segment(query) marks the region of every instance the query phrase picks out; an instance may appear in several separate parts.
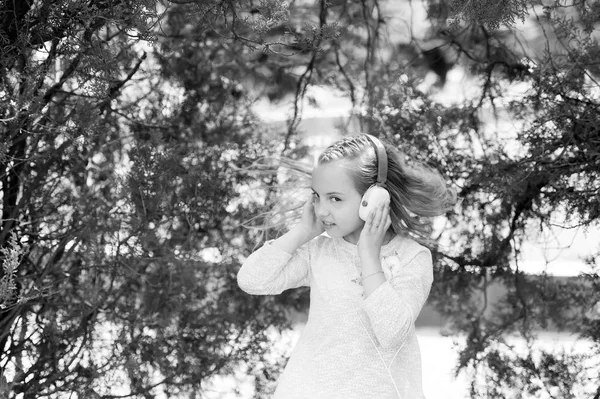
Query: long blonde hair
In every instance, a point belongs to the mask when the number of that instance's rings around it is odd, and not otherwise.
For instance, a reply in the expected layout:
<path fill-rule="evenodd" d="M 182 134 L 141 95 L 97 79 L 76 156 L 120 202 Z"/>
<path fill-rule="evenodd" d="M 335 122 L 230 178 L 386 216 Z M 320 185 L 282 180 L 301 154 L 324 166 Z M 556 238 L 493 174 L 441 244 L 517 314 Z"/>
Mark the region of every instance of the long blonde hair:
<path fill-rule="evenodd" d="M 258 196 L 262 201 L 257 201 L 265 210 L 250 219 L 243 221 L 241 225 L 258 233 L 257 241 L 255 249 L 259 247 L 262 242 L 277 237 L 286 232 L 289 228 L 297 223 L 300 219 L 304 203 L 311 193 L 310 185 L 311 181 L 312 165 L 285 157 L 269 157 L 258 159 L 248 166 L 238 170 L 239 173 L 253 175 L 260 183 L 253 189 L 255 202 Z"/>
<path fill-rule="evenodd" d="M 452 208 L 456 201 L 456 192 L 448 186 L 439 172 L 419 163 L 408 164 L 403 153 L 385 141 L 380 139 L 385 147 L 388 159 L 388 173 L 386 186 L 391 198 L 390 210 L 393 231 L 397 234 L 406 234 L 427 239 L 431 224 L 425 218 L 435 217 L 443 214 Z M 350 161 L 352 175 L 357 191 L 362 195 L 377 180 L 377 163 L 376 152 L 367 135 L 361 135 L 345 137 L 329 146 L 318 158 L 318 164 L 324 164 L 336 161 Z"/>

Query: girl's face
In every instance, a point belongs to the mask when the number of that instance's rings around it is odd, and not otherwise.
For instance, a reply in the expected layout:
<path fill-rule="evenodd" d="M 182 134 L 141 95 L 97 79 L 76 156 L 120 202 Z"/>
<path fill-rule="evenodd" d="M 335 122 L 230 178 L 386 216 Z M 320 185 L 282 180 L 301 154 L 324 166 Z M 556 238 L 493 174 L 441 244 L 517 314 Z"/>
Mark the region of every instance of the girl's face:
<path fill-rule="evenodd" d="M 327 233 L 332 237 L 344 237 L 349 243 L 357 244 L 364 222 L 359 217 L 358 213 L 362 196 L 357 190 L 351 176 L 350 163 L 337 161 L 320 165 L 315 168 L 312 174 L 312 187 L 314 198 L 314 207 L 316 216 L 322 223 Z"/>

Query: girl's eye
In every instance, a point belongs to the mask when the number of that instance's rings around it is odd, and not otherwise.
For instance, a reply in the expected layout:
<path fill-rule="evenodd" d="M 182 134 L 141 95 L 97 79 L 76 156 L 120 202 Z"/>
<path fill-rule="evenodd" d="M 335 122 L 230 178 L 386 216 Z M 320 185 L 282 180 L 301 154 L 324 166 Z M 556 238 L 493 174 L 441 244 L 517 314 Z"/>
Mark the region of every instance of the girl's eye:
<path fill-rule="evenodd" d="M 331 197 L 330 200 L 335 203 L 340 201 L 342 200 L 338 197 Z"/>

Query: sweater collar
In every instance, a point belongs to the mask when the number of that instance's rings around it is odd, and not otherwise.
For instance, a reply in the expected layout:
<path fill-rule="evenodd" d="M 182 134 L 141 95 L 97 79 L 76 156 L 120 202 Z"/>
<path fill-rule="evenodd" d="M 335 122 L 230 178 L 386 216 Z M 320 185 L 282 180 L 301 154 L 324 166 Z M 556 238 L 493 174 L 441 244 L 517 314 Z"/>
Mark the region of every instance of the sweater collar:
<path fill-rule="evenodd" d="M 399 235 L 395 235 L 389 242 L 381 247 L 381 256 L 389 256 L 394 254 L 398 248 L 400 243 L 404 239 Z M 356 255 L 357 249 L 357 245 L 351 243 L 347 241 L 341 237 L 332 237 L 332 239 L 337 248 Z"/>

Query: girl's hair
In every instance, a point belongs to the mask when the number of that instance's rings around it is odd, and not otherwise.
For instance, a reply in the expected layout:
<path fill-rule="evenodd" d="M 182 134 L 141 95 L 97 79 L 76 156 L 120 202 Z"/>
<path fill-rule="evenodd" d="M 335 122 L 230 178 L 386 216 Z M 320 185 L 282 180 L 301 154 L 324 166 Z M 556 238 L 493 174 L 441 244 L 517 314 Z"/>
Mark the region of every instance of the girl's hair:
<path fill-rule="evenodd" d="M 245 175 L 253 175 L 256 179 L 256 183 L 247 187 L 247 193 L 264 211 L 260 212 L 255 216 L 242 222 L 241 226 L 252 230 L 258 234 L 255 249 L 261 246 L 261 243 L 272 238 L 277 238 L 300 220 L 304 204 L 311 193 L 310 184 L 313 165 L 306 162 L 299 161 L 284 157 L 266 157 L 257 159 L 252 164 L 242 168 L 237 168 L 238 172 Z"/>
<path fill-rule="evenodd" d="M 407 234 L 426 239 L 431 225 L 423 218 L 433 217 L 441 215 L 452 208 L 456 201 L 456 195 L 455 190 L 449 188 L 440 173 L 419 163 L 408 165 L 403 154 L 388 143 L 381 140 L 385 147 L 388 159 L 388 174 L 385 186 L 391 197 L 390 212 L 393 231 L 397 234 Z M 371 141 L 366 135 L 362 135 L 346 137 L 329 146 L 318 158 L 318 164 L 323 164 L 339 161 L 346 162 L 350 169 L 356 188 L 361 195 L 377 181 L 377 163 L 376 152 Z"/>

